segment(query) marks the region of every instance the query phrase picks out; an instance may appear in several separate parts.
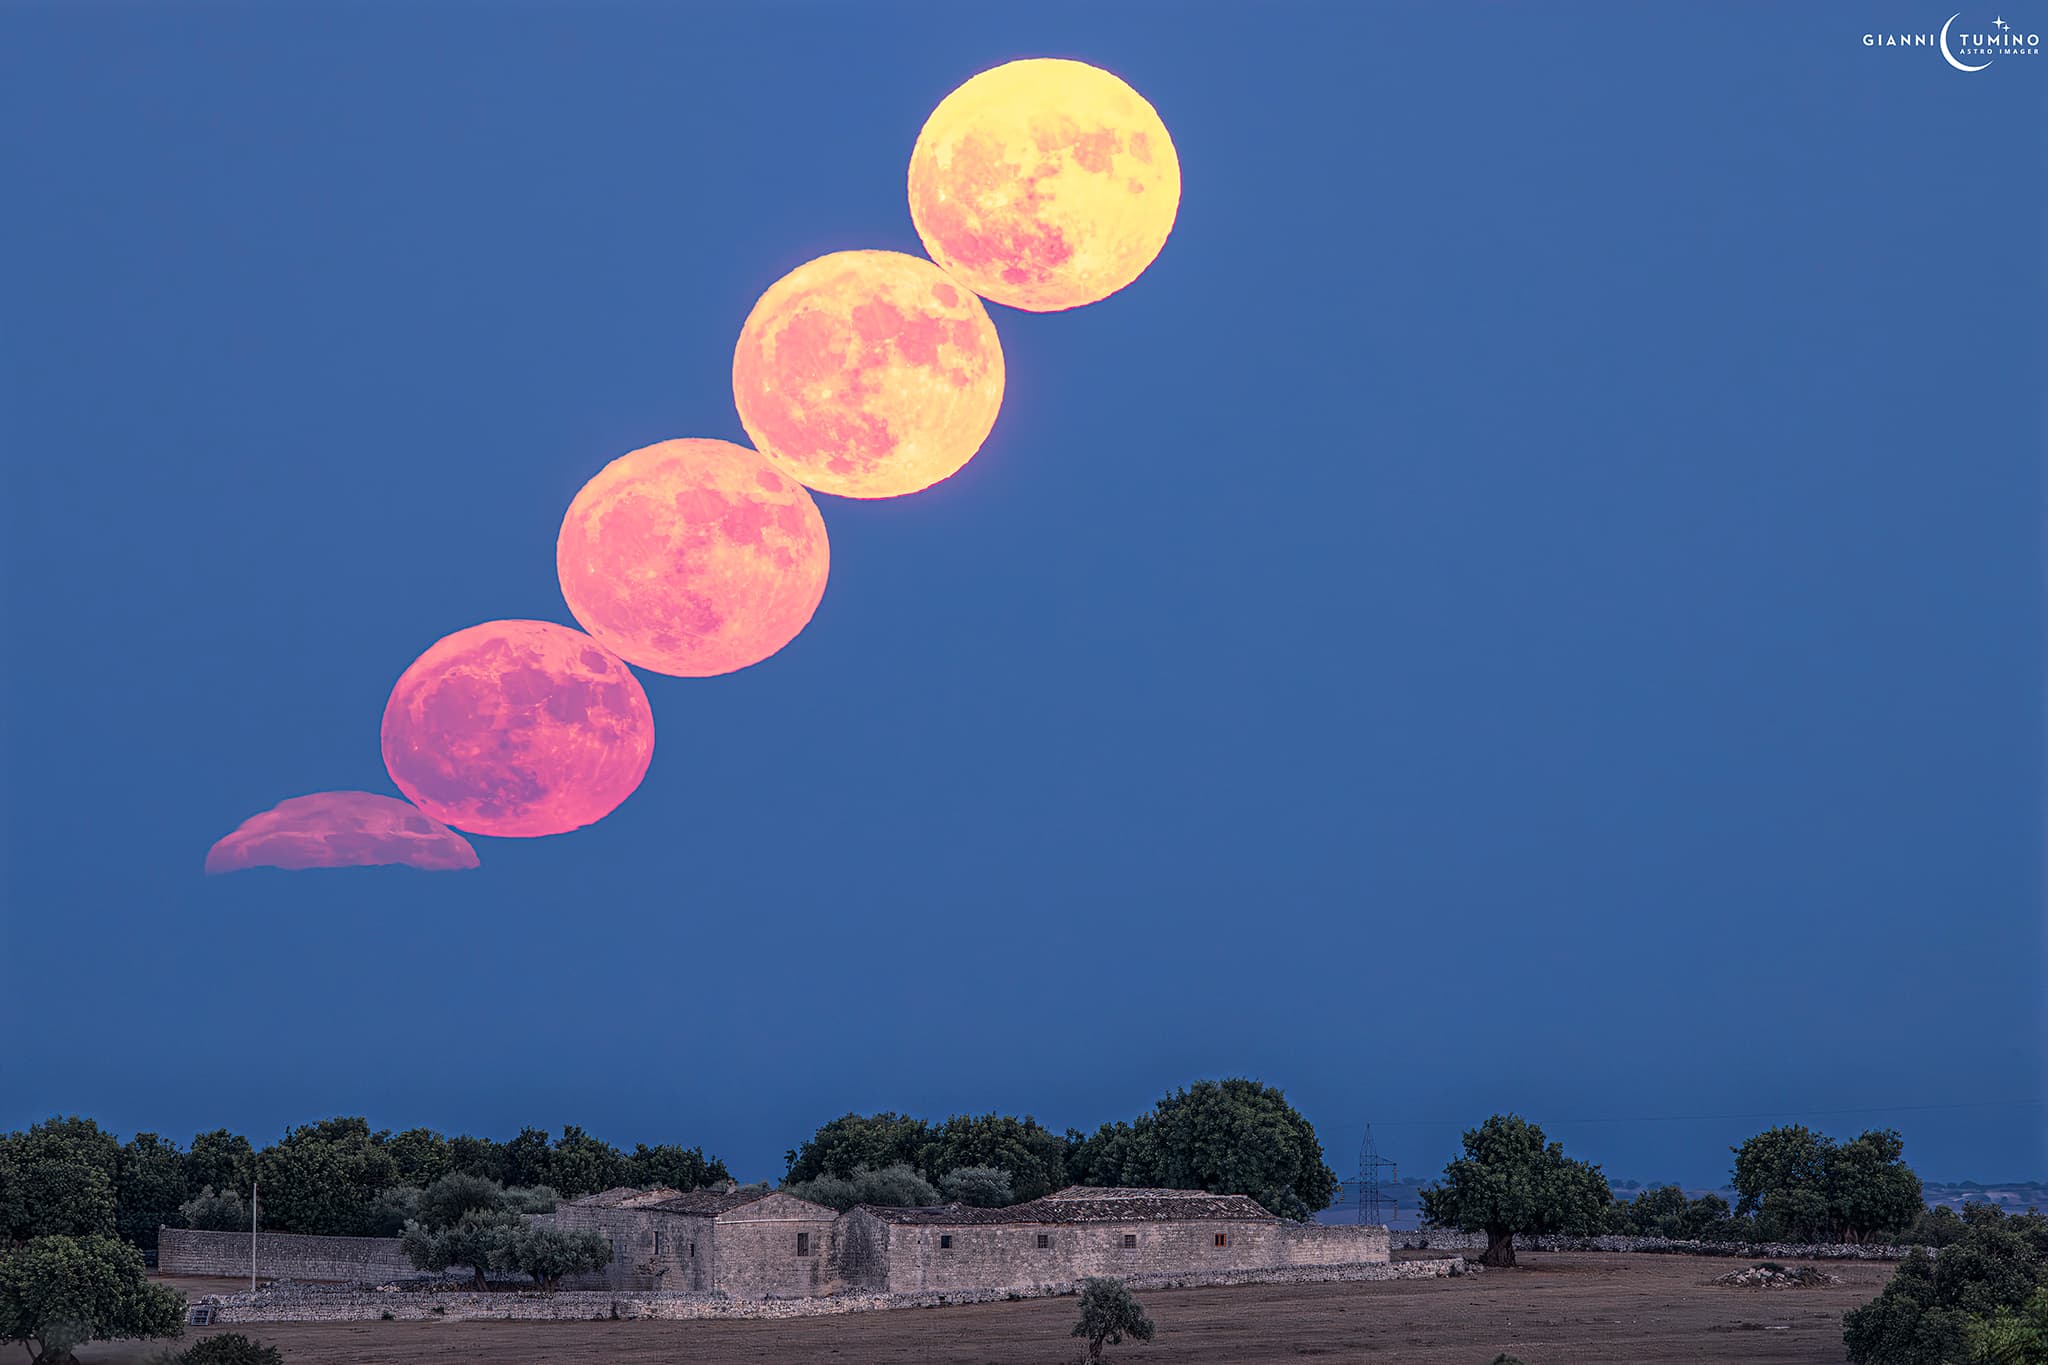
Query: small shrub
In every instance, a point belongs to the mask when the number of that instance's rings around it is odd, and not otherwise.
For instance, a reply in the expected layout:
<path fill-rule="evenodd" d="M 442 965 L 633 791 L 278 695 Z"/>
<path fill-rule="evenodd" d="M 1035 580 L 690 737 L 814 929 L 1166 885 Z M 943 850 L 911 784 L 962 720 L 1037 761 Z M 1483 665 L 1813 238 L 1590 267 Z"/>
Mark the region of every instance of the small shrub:
<path fill-rule="evenodd" d="M 1492 1361 L 1490 1365 L 1526 1365 L 1520 1357 L 1505 1353 L 1501 1353 Z"/>
<path fill-rule="evenodd" d="M 390 1321 L 395 1320 L 395 1316 L 389 1309 L 382 1311 L 381 1319 L 385 1321 Z"/>
<path fill-rule="evenodd" d="M 173 1358 L 180 1365 L 284 1365 L 284 1356 L 280 1349 L 254 1341 L 239 1333 L 227 1333 L 199 1341 Z"/>
<path fill-rule="evenodd" d="M 1089 1277 L 1083 1281 L 1079 1318 L 1070 1335 L 1084 1338 L 1087 1345 L 1087 1359 L 1092 1362 L 1101 1361 L 1103 1345 L 1119 1345 L 1126 1336 L 1135 1341 L 1146 1342 L 1154 1339 L 1156 1328 L 1120 1278 Z"/>
<path fill-rule="evenodd" d="M 180 1206 L 180 1214 L 186 1226 L 198 1230 L 221 1231 L 247 1231 L 250 1225 L 248 1209 L 238 1192 L 232 1189 L 217 1192 L 211 1185 L 203 1187 L 197 1195 Z"/>

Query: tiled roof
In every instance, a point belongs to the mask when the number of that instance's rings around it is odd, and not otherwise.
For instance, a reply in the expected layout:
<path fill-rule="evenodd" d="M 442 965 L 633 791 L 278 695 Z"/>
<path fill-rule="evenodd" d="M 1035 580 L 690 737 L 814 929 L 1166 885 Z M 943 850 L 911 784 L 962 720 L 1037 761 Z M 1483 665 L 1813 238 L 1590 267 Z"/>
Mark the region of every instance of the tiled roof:
<path fill-rule="evenodd" d="M 1140 1188 L 1120 1189 L 1075 1186 L 1027 1203 L 1001 1208 L 977 1208 L 954 1204 L 915 1208 L 860 1206 L 885 1222 L 909 1225 L 961 1225 L 1248 1220 L 1272 1221 L 1276 1217 L 1245 1195 L 1214 1195 L 1203 1191 Z"/>
<path fill-rule="evenodd" d="M 678 1196 L 681 1192 L 668 1188 L 643 1190 L 632 1187 L 616 1187 L 601 1192 L 581 1197 L 569 1202 L 575 1206 L 605 1208 L 629 1208 L 642 1207 Z"/>
<path fill-rule="evenodd" d="M 687 1193 L 669 1192 L 669 1197 L 644 1206 L 678 1214 L 706 1216 L 716 1216 L 769 1197 L 774 1191 L 758 1189 L 743 1189 L 734 1191 L 700 1190 Z"/>

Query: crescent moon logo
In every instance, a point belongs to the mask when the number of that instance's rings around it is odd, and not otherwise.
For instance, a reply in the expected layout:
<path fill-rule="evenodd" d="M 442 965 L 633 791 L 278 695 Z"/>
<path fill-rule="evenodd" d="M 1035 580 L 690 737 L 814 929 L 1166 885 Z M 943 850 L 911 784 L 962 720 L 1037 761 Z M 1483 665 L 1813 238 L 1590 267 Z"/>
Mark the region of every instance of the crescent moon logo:
<path fill-rule="evenodd" d="M 1989 61 L 1979 65 L 1973 66 L 1962 63 L 1953 55 L 1949 48 L 1949 29 L 1961 12 L 1957 12 L 1943 26 L 1940 36 L 1940 46 L 1945 60 L 1958 71 L 1967 72 L 1981 71 L 1990 65 Z"/>

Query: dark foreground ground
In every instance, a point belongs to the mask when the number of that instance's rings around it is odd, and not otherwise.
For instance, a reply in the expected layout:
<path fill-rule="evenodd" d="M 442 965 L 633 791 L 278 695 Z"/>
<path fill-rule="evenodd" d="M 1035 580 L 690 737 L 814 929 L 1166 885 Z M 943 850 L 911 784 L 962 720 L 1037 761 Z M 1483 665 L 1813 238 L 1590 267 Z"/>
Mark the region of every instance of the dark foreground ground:
<path fill-rule="evenodd" d="M 1837 1287 L 1794 1290 L 1731 1289 L 1709 1281 L 1749 1262 L 1641 1254 L 1523 1253 L 1520 1268 L 1449 1280 L 1150 1291 L 1139 1296 L 1160 1329 L 1154 1343 L 1109 1349 L 1111 1365 L 1298 1365 L 1304 1361 L 1384 1361 L 1412 1365 L 1486 1365 L 1505 1350 L 1534 1365 L 1658 1365 L 1662 1362 L 1742 1362 L 1747 1365 L 1840 1365 L 1841 1313 L 1874 1297 L 1893 1269 L 1885 1263 L 1818 1263 L 1844 1281 Z M 454 1365 L 466 1361 L 511 1365 L 725 1365 L 729 1362 L 829 1362 L 833 1365 L 1069 1365 L 1082 1357 L 1080 1343 L 1069 1336 L 1077 1301 L 1071 1298 L 759 1322 L 417 1323 L 277 1324 L 238 1329 L 283 1348 L 289 1365 Z M 83 1353 L 85 1365 L 141 1365 L 164 1346 L 120 1343 Z"/>

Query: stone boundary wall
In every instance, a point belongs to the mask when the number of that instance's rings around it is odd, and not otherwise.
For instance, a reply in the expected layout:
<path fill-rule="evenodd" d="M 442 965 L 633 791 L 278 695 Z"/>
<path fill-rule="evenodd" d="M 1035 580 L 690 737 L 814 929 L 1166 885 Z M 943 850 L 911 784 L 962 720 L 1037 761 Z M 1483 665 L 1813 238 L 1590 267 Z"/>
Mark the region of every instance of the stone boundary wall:
<path fill-rule="evenodd" d="M 401 1251 L 399 1239 L 258 1232 L 255 1267 L 259 1277 L 282 1280 L 329 1280 L 368 1282 L 418 1274 Z M 247 1231 L 225 1232 L 160 1227 L 157 1272 L 168 1275 L 215 1276 L 247 1276 L 250 1272 L 250 1235 Z"/>
<path fill-rule="evenodd" d="M 1903 1260 L 1912 1248 L 1893 1245 L 1815 1244 L 1711 1242 L 1613 1235 L 1582 1237 L 1518 1234 L 1514 1240 L 1516 1250 L 1662 1253 L 1754 1259 L 1827 1259 L 1889 1261 Z M 1399 1249 L 1483 1251 L 1489 1242 L 1485 1234 L 1428 1228 L 1393 1232 L 1393 1245 Z"/>
<path fill-rule="evenodd" d="M 803 1299 L 741 1300 L 718 1295 L 669 1292 L 623 1293 L 564 1291 L 550 1295 L 533 1292 L 476 1293 L 283 1285 L 253 1294 L 201 1297 L 192 1302 L 214 1306 L 216 1323 L 228 1325 L 285 1322 L 407 1320 L 781 1319 L 1013 1300 L 1077 1293 L 1078 1281 L 1024 1289 L 908 1294 L 855 1294 Z M 1475 1273 L 1461 1258 L 1128 1277 L 1125 1284 L 1138 1291 L 1219 1286 L 1427 1279 Z"/>

